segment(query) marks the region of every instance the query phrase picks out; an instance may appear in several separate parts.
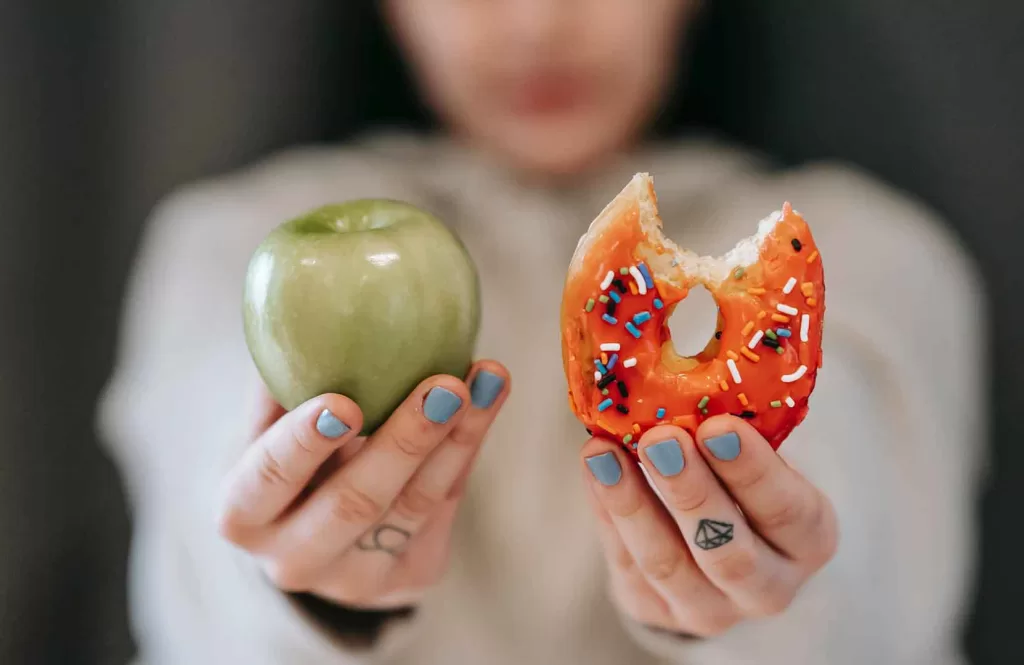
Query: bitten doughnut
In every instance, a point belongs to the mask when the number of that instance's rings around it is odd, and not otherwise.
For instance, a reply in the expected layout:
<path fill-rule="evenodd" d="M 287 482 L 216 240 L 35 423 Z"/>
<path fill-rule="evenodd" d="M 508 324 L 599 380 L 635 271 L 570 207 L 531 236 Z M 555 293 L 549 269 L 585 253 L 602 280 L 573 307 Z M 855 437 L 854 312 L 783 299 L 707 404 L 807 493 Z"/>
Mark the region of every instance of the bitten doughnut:
<path fill-rule="evenodd" d="M 678 246 L 663 235 L 651 176 L 641 173 L 600 213 L 580 241 L 571 262 L 563 295 L 561 318 L 563 360 L 572 411 L 592 434 L 611 437 L 635 454 L 640 434 L 658 424 L 672 423 L 693 433 L 704 419 L 721 413 L 746 418 L 776 449 L 807 414 L 808 402 L 822 361 L 821 342 L 825 292 L 821 259 L 806 221 L 788 204 L 759 223 L 757 232 L 720 257 L 699 256 Z M 719 309 L 716 333 L 696 356 L 681 357 L 673 347 L 667 322 L 673 310 L 694 285 L 702 285 L 713 295 Z"/>

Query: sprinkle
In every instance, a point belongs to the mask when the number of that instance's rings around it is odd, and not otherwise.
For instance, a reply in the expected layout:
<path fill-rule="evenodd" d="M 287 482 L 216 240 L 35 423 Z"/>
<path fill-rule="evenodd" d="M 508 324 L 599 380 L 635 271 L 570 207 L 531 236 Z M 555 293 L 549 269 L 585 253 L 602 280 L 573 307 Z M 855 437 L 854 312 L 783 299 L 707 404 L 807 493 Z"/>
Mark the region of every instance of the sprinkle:
<path fill-rule="evenodd" d="M 611 325 L 617 325 L 617 319 L 613 317 L 606 313 L 602 315 L 602 320 Z"/>
<path fill-rule="evenodd" d="M 806 373 L 807 369 L 807 365 L 800 365 L 793 373 L 785 375 L 781 377 L 782 382 L 786 383 L 790 383 L 794 382 L 802 377 Z"/>
<path fill-rule="evenodd" d="M 613 279 L 611 283 L 616 286 L 620 293 L 625 294 L 627 291 L 627 289 L 624 282 L 617 278 Z"/>
<path fill-rule="evenodd" d="M 782 355 L 784 352 L 784 351 L 783 347 L 779 346 L 774 350 L 776 351 L 778 355 Z"/>
<path fill-rule="evenodd" d="M 790 320 L 790 318 L 784 315 L 778 314 L 773 314 L 771 317 L 772 320 L 779 323 L 788 324 Z"/>
<path fill-rule="evenodd" d="M 722 331 L 720 330 L 719 330 L 715 332 L 714 336 L 716 340 L 720 340 L 722 335 Z"/>
<path fill-rule="evenodd" d="M 595 359 L 594 362 L 597 368 L 601 373 L 602 375 L 607 373 L 607 369 L 600 359 Z"/>
<path fill-rule="evenodd" d="M 623 367 L 628 368 L 634 367 L 637 363 L 636 357 L 631 357 L 623 360 L 622 365 Z"/>
<path fill-rule="evenodd" d="M 785 400 L 786 405 L 791 408 L 795 407 L 795 402 L 792 398 L 791 396 L 787 396 Z"/>
<path fill-rule="evenodd" d="M 664 408 L 659 408 L 656 413 L 656 418 L 660 419 L 665 417 L 666 411 Z"/>
<path fill-rule="evenodd" d="M 602 377 L 602 373 L 598 370 L 599 371 L 595 371 L 594 378 L 595 376 L 595 381 L 600 381 Z"/>
<path fill-rule="evenodd" d="M 803 282 L 801 285 L 801 290 L 802 294 L 806 297 L 811 297 L 814 292 L 814 284 L 811 282 Z"/>
<path fill-rule="evenodd" d="M 643 277 L 645 284 L 647 288 L 653 288 L 654 285 L 653 280 L 647 267 L 644 263 L 640 263 L 636 266 Z"/>
<path fill-rule="evenodd" d="M 635 338 L 640 339 L 641 333 L 631 322 L 627 322 L 625 325 L 626 330 Z"/>
<path fill-rule="evenodd" d="M 778 337 L 787 338 L 791 337 L 792 333 L 789 329 L 780 327 L 775 330 L 775 332 Z"/>
<path fill-rule="evenodd" d="M 617 404 L 615 409 L 621 413 L 626 414 L 630 413 L 629 412 L 629 408 L 622 404 Z"/>
<path fill-rule="evenodd" d="M 622 439 L 623 443 L 628 445 L 632 440 L 632 438 L 633 438 L 631 434 L 626 434 Z"/>
<path fill-rule="evenodd" d="M 754 349 L 761 340 L 765 334 L 760 330 L 758 330 L 751 339 L 748 343 L 747 347 L 750 349 Z"/>
<path fill-rule="evenodd" d="M 618 354 L 612 354 L 612 355 L 606 364 L 608 371 L 611 371 L 614 367 L 618 359 Z"/>
<path fill-rule="evenodd" d="M 784 294 L 788 294 L 792 292 L 793 289 L 796 285 L 797 281 L 795 277 L 790 277 L 785 285 L 782 290 Z"/>
<path fill-rule="evenodd" d="M 641 430 L 640 427 L 637 423 L 633 423 L 632 428 L 633 432 L 637 434 L 639 434 Z"/>
<path fill-rule="evenodd" d="M 639 295 L 645 295 L 647 292 L 647 285 L 644 277 L 636 266 L 629 267 L 629 274 L 634 278 Z"/>
<path fill-rule="evenodd" d="M 722 391 L 727 392 L 729 391 L 729 386 L 727 382 L 728 381 L 722 380 L 719 385 Z"/>
<path fill-rule="evenodd" d="M 601 390 L 601 394 L 605 396 L 606 396 L 609 394 L 609 390 L 606 388 Z"/>
<path fill-rule="evenodd" d="M 739 279 L 740 279 L 744 276 L 745 272 L 745 268 L 743 267 L 738 267 L 734 272 L 734 278 L 738 280 Z"/>
<path fill-rule="evenodd" d="M 753 321 L 748 321 L 742 330 L 741 335 L 745 336 L 749 334 L 753 329 L 755 325 Z"/>
<path fill-rule="evenodd" d="M 798 311 L 797 309 L 787 305 L 780 303 L 776 305 L 776 309 L 784 314 L 791 315 L 797 315 Z"/>
<path fill-rule="evenodd" d="M 742 406 L 746 406 L 750 403 L 748 399 L 744 393 L 738 393 L 737 397 Z"/>
<path fill-rule="evenodd" d="M 606 313 L 610 316 L 614 316 L 616 309 L 616 302 L 608 302 L 606 305 Z"/>
<path fill-rule="evenodd" d="M 600 303 L 605 304 L 609 302 L 609 298 L 607 295 L 603 294 L 601 295 L 600 295 L 598 299 Z"/>
<path fill-rule="evenodd" d="M 769 328 L 765 330 L 765 334 L 769 339 L 773 340 L 777 340 L 777 336 L 775 332 Z"/>
<path fill-rule="evenodd" d="M 813 308 L 817 305 L 817 301 L 815 298 L 811 297 L 806 299 L 806 301 L 805 301 L 808 306 Z"/>
<path fill-rule="evenodd" d="M 629 274 L 628 268 L 626 267 L 620 267 L 619 272 L 620 274 L 624 276 Z"/>
<path fill-rule="evenodd" d="M 757 354 L 751 351 L 745 347 L 741 347 L 740 352 L 746 357 L 753 362 L 759 362 L 760 358 Z"/>
<path fill-rule="evenodd" d="M 799 239 L 795 238 L 794 237 L 791 241 L 791 245 L 792 245 L 795 251 L 800 252 L 802 249 L 802 245 Z"/>
<path fill-rule="evenodd" d="M 601 351 L 619 351 L 621 347 L 619 343 L 603 343 L 599 346 Z"/>
<path fill-rule="evenodd" d="M 710 401 L 710 397 L 705 394 L 697 404 L 698 409 L 704 409 Z"/>
<path fill-rule="evenodd" d="M 757 316 L 757 317 L 759 320 L 764 318 L 766 316 L 766 312 L 764 310 L 760 310 Z"/>
<path fill-rule="evenodd" d="M 779 408 L 782 406 L 782 402 L 778 400 L 774 400 L 770 402 L 770 406 L 773 408 Z"/>
<path fill-rule="evenodd" d="M 651 314 L 647 311 L 641 311 L 634 315 L 633 322 L 638 325 L 642 324 L 651 319 Z"/>
<path fill-rule="evenodd" d="M 610 372 L 605 374 L 604 374 L 602 378 L 598 381 L 597 386 L 602 389 L 606 388 L 610 383 L 616 381 L 616 375 Z"/>
<path fill-rule="evenodd" d="M 585 311 L 587 312 L 591 312 L 594 308 L 595 302 L 593 298 L 589 298 L 586 303 L 585 307 Z"/>
<path fill-rule="evenodd" d="M 747 419 L 751 419 L 757 416 L 754 411 L 744 410 L 738 415 L 742 418 Z"/>
<path fill-rule="evenodd" d="M 742 383 L 742 378 L 739 372 L 738 368 L 734 359 L 728 358 L 726 363 L 731 375 L 734 382 L 738 385 Z"/>
<path fill-rule="evenodd" d="M 764 345 L 772 349 L 776 349 L 780 348 L 780 343 L 776 340 L 771 339 L 767 337 L 764 341 Z"/>
<path fill-rule="evenodd" d="M 611 285 L 614 278 L 614 272 L 609 270 L 605 277 L 602 281 L 600 285 L 600 290 L 604 291 Z"/>
<path fill-rule="evenodd" d="M 610 290 L 608 293 L 608 297 L 612 299 L 616 303 L 621 303 L 621 297 L 615 290 Z"/>
<path fill-rule="evenodd" d="M 800 334 L 800 338 L 802 342 L 808 342 L 809 320 L 809 315 L 803 314 L 801 321 Z"/>
<path fill-rule="evenodd" d="M 653 302 L 653 306 L 658 310 L 662 309 L 664 305 L 660 298 L 654 298 Z"/>
<path fill-rule="evenodd" d="M 815 251 L 807 257 L 807 261 L 805 261 L 809 264 L 814 262 L 814 261 L 818 256 L 819 255 L 817 251 Z"/>
<path fill-rule="evenodd" d="M 622 380 L 618 380 L 616 384 L 621 397 L 626 398 L 630 397 L 626 385 Z"/>
<path fill-rule="evenodd" d="M 739 359 L 739 357 L 734 351 L 730 350 L 729 349 L 726 353 L 726 354 L 729 359 L 734 360 L 734 361 Z"/>
<path fill-rule="evenodd" d="M 700 408 L 700 413 L 705 416 L 708 415 L 708 409 L 706 408 L 702 408 L 701 410 Z"/>
<path fill-rule="evenodd" d="M 756 287 L 752 287 L 747 289 L 747 293 L 751 295 L 762 295 L 767 292 L 764 288 Z"/>
<path fill-rule="evenodd" d="M 607 422 L 602 419 L 597 419 L 597 425 L 606 431 L 611 433 L 612 429 L 611 427 Z"/>
<path fill-rule="evenodd" d="M 612 406 L 613 402 L 612 398 L 607 398 L 601 402 L 598 406 L 598 411 L 602 412 L 606 410 Z"/>

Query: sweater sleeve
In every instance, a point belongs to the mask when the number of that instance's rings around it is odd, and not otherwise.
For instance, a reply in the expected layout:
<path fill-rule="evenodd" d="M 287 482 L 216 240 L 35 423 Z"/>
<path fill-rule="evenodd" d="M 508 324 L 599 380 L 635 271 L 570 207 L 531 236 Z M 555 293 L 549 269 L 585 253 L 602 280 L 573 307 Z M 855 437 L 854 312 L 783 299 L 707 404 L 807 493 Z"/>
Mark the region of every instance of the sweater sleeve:
<path fill-rule="evenodd" d="M 684 639 L 625 622 L 638 643 L 670 662 L 689 664 L 826 662 L 836 665 L 877 662 L 917 665 L 950 665 L 964 662 L 960 643 L 969 597 L 979 532 L 973 518 L 988 440 L 986 299 L 978 272 L 961 246 L 926 209 L 858 174 L 835 167 L 811 167 L 750 188 L 733 212 L 754 219 L 788 199 L 809 220 L 824 259 L 827 299 L 824 363 L 808 417 L 779 452 L 831 497 L 840 519 L 840 547 L 835 559 L 807 583 L 789 609 L 774 618 L 743 623 L 721 636 L 704 640 Z"/>
<path fill-rule="evenodd" d="M 365 663 L 397 647 L 413 624 L 414 612 L 366 615 L 280 592 L 265 579 L 255 559 L 220 538 L 213 518 L 221 480 L 247 446 L 248 412 L 259 378 L 245 346 L 241 320 L 241 296 L 248 256 L 274 224 L 324 202 L 357 196 L 404 195 L 370 156 L 288 156 L 238 175 L 184 189 L 158 206 L 147 226 L 128 290 L 116 368 L 100 404 L 99 425 L 102 436 L 120 470 L 133 513 L 134 532 L 130 568 L 131 612 L 142 663 Z"/>

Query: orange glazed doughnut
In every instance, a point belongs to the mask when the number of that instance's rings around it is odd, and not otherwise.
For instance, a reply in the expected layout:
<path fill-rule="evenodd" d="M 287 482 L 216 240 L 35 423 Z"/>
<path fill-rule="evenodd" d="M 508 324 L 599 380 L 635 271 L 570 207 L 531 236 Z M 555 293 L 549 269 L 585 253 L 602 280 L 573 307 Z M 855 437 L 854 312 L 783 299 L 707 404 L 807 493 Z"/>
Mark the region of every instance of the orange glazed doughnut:
<path fill-rule="evenodd" d="M 568 382 L 570 407 L 591 433 L 616 439 L 635 455 L 639 435 L 657 424 L 676 424 L 692 434 L 703 420 L 718 414 L 732 414 L 747 419 L 776 449 L 804 418 L 822 359 L 821 338 L 825 306 L 822 262 L 807 224 L 789 203 L 759 223 L 757 232 L 721 257 L 703 257 L 679 248 L 662 234 L 653 182 L 649 174 L 637 174 L 591 225 L 577 247 L 568 272 L 561 309 L 563 363 Z M 701 352 L 691 358 L 677 355 L 666 324 L 673 310 L 694 285 L 703 285 L 713 296 L 719 309 L 716 333 Z"/>

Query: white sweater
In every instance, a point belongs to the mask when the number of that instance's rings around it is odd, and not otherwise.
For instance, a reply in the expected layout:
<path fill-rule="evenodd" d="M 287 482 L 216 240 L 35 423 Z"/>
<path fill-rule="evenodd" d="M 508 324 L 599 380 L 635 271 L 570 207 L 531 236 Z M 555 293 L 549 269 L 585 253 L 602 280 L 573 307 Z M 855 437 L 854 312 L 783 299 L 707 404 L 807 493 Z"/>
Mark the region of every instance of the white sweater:
<path fill-rule="evenodd" d="M 528 186 L 481 157 L 445 141 L 391 135 L 341 147 L 294 150 L 237 173 L 188 188 L 161 204 L 150 222 L 129 294 L 119 362 L 99 412 L 102 431 L 123 475 L 136 520 L 130 584 L 135 633 L 144 663 L 269 665 L 306 663 L 505 664 L 897 664 L 943 665 L 961 662 L 958 645 L 973 573 L 977 532 L 973 514 L 985 439 L 984 296 L 974 267 L 926 209 L 859 173 L 826 163 L 778 172 L 746 153 L 708 141 L 675 143 L 625 156 L 585 181 L 559 187 Z M 578 470 L 578 450 L 587 435 L 568 410 L 560 358 L 558 311 L 565 271 L 580 233 L 637 170 L 653 173 L 667 233 L 680 243 L 703 253 L 720 253 L 754 230 L 757 221 L 789 200 L 809 221 L 824 260 L 828 297 L 824 363 L 808 417 L 779 451 L 831 497 L 838 511 L 842 537 L 838 555 L 779 617 L 740 625 L 719 638 L 691 642 L 647 631 L 620 617 L 607 597 L 603 565 Z M 437 212 L 461 235 L 481 271 L 483 318 L 478 355 L 500 359 L 510 368 L 516 386 L 473 471 L 454 537 L 451 568 L 410 620 L 392 621 L 371 650 L 350 649 L 264 580 L 251 558 L 219 539 L 212 520 L 217 485 L 244 448 L 250 398 L 258 378 L 243 341 L 240 307 L 243 278 L 250 253 L 273 225 L 323 203 L 377 195 L 408 200 Z"/>

